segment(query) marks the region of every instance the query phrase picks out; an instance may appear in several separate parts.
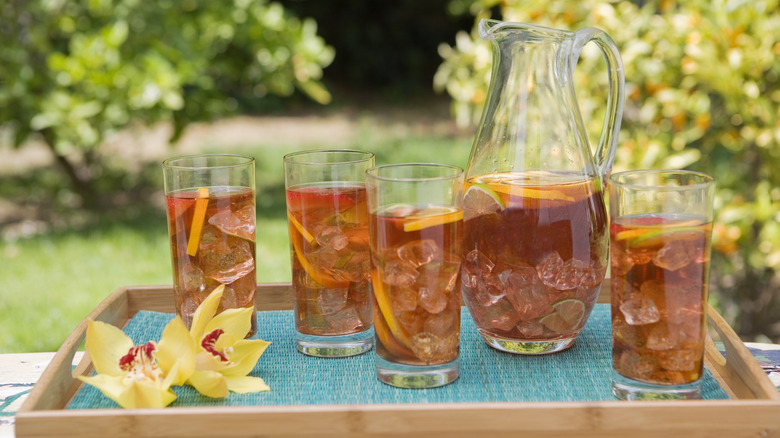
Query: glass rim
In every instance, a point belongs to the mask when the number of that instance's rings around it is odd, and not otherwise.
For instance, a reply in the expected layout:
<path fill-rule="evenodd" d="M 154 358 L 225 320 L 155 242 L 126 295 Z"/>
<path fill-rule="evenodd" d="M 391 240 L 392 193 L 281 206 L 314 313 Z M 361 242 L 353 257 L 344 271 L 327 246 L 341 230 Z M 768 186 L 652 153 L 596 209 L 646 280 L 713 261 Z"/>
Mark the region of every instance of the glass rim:
<path fill-rule="evenodd" d="M 464 169 L 458 166 L 438 163 L 398 163 L 376 166 L 366 170 L 366 177 L 376 180 L 383 181 L 409 182 L 422 181 L 443 181 L 457 178 L 464 175 Z M 381 170 L 391 168 L 397 168 L 400 167 L 422 167 L 450 169 L 456 172 L 448 175 L 425 177 L 401 177 L 381 176 L 375 173 Z"/>
<path fill-rule="evenodd" d="M 293 163 L 297 165 L 340 165 L 358 163 L 368 161 L 375 157 L 375 154 L 371 152 L 354 149 L 313 149 L 311 150 L 307 150 L 292 152 L 284 155 L 283 160 L 286 163 Z M 350 160 L 334 161 L 299 161 L 294 158 L 306 155 L 312 155 L 318 153 L 352 153 L 363 157 Z"/>
<path fill-rule="evenodd" d="M 166 159 L 162 162 L 163 168 L 178 169 L 220 169 L 244 166 L 255 162 L 255 158 L 250 156 L 235 154 L 194 154 L 190 155 L 178 156 Z M 235 163 L 209 166 L 197 165 L 192 164 L 188 165 L 174 164 L 178 161 L 193 160 L 199 158 L 232 158 L 240 160 Z"/>
<path fill-rule="evenodd" d="M 677 169 L 640 169 L 636 170 L 629 170 L 611 174 L 609 178 L 609 183 L 620 187 L 638 190 L 677 191 L 701 190 L 714 185 L 715 179 L 711 175 L 697 171 Z M 693 176 L 701 178 L 701 181 L 693 184 L 683 185 L 640 184 L 640 183 L 620 181 L 619 178 L 627 176 L 638 175 L 654 175 L 659 175 L 664 174 Z"/>

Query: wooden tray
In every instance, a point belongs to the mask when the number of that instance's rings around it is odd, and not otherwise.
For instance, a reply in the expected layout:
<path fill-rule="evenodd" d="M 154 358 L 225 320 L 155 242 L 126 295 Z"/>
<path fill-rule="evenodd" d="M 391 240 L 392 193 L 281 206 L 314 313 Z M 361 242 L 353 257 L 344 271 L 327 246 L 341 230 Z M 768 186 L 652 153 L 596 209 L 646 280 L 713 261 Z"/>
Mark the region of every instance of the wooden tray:
<path fill-rule="evenodd" d="M 303 405 L 260 407 L 204 407 L 124 410 L 117 409 L 69 410 L 63 409 L 82 385 L 74 376 L 91 373 L 92 367 L 87 354 L 73 371 L 72 358 L 85 337 L 86 319 L 82 321 L 56 354 L 16 416 L 17 437 L 134 437 L 145 436 L 168 437 L 255 437 L 260 436 L 317 437 L 469 437 L 478 436 L 505 437 L 532 436 L 555 437 L 656 437 L 683 436 L 706 437 L 757 437 L 780 436 L 780 394 L 724 319 L 710 307 L 709 322 L 725 344 L 727 361 L 709 340 L 705 355 L 705 363 L 733 400 L 693 401 L 591 402 L 391 404 L 357 405 Z M 140 310 L 174 312 L 172 288 L 168 287 L 125 287 L 117 290 L 88 315 L 87 319 L 101 320 L 122 327 Z M 283 310 L 292 308 L 290 284 L 258 284 L 257 305 L 258 310 Z M 609 294 L 601 294 L 600 302 L 608 302 Z M 609 291 L 608 281 L 601 290 Z"/>

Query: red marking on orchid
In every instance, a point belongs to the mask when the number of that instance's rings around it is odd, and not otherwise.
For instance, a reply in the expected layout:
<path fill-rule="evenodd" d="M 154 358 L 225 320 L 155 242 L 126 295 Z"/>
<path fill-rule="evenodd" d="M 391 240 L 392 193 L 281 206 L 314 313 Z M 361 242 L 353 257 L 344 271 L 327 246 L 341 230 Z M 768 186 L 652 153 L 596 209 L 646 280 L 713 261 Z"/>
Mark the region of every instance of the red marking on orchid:
<path fill-rule="evenodd" d="M 201 345 L 204 350 L 219 358 L 223 362 L 228 362 L 229 360 L 225 354 L 221 352 L 216 350 L 214 346 L 218 339 L 224 332 L 224 330 L 217 328 L 205 336 L 201 342 Z"/>
<path fill-rule="evenodd" d="M 121 357 L 119 360 L 120 369 L 124 371 L 130 371 L 133 367 L 139 357 L 138 357 L 140 353 L 144 356 L 139 359 L 143 362 L 146 361 L 151 361 L 153 358 L 152 354 L 156 349 L 155 343 L 151 341 L 142 345 L 131 347 L 126 355 Z"/>

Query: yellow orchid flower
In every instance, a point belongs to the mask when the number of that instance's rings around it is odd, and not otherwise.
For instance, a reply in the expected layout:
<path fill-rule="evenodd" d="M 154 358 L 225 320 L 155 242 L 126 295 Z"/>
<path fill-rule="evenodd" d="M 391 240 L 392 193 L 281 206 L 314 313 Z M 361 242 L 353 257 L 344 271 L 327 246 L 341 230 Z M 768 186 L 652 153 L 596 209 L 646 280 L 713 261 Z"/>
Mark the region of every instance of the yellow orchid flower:
<path fill-rule="evenodd" d="M 270 389 L 261 378 L 247 376 L 270 343 L 262 340 L 252 340 L 244 339 L 251 327 L 252 308 L 227 309 L 216 315 L 225 285 L 220 285 L 203 301 L 194 314 L 190 335 L 195 344 L 196 352 L 195 369 L 186 381 L 202 394 L 211 397 L 224 397 L 228 395 L 228 391 L 242 393 L 269 391 Z"/>
<path fill-rule="evenodd" d="M 138 346 L 121 330 L 109 324 L 97 321 L 89 321 L 86 336 L 86 349 L 91 358 L 97 374 L 89 377 L 79 376 L 80 380 L 97 388 L 106 396 L 125 408 L 146 408 L 165 407 L 176 399 L 175 393 L 170 389 L 171 385 L 186 380 L 195 370 L 195 347 L 182 320 L 178 316 L 165 327 L 159 344 L 152 341 Z"/>

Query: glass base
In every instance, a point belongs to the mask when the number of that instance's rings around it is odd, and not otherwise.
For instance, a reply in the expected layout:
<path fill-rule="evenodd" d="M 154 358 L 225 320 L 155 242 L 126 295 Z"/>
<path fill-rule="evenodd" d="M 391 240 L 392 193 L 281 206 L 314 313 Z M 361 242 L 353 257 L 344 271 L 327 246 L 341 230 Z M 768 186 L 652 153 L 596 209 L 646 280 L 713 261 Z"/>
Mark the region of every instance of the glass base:
<path fill-rule="evenodd" d="M 375 356 L 377 375 L 378 379 L 382 382 L 389 385 L 402 388 L 422 389 L 439 387 L 453 382 L 459 378 L 459 359 L 445 364 L 425 366 L 413 366 L 394 363 L 386 360 L 378 356 Z"/>
<path fill-rule="evenodd" d="M 519 340 L 500 337 L 478 328 L 478 331 L 486 343 L 493 348 L 497 350 L 514 354 L 529 355 L 539 355 L 555 353 L 566 349 L 572 346 L 577 339 L 577 335 L 570 337 L 548 341 L 538 340 Z"/>
<path fill-rule="evenodd" d="M 374 342 L 374 337 L 373 328 L 365 331 L 353 334 L 341 336 L 321 336 L 305 335 L 296 331 L 296 347 L 299 352 L 309 356 L 333 358 L 355 356 L 368 352 L 373 348 Z"/>
<path fill-rule="evenodd" d="M 701 394 L 702 380 L 700 379 L 689 384 L 679 385 L 659 385 L 636 381 L 623 376 L 613 369 L 612 374 L 613 389 L 612 390 L 614 396 L 621 400 L 695 400 L 701 398 Z"/>

